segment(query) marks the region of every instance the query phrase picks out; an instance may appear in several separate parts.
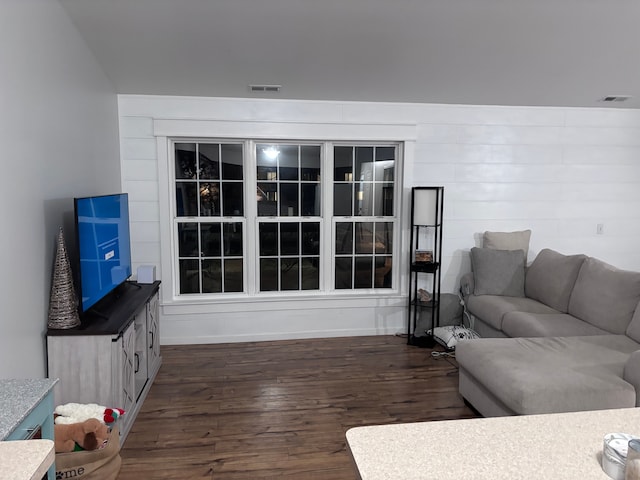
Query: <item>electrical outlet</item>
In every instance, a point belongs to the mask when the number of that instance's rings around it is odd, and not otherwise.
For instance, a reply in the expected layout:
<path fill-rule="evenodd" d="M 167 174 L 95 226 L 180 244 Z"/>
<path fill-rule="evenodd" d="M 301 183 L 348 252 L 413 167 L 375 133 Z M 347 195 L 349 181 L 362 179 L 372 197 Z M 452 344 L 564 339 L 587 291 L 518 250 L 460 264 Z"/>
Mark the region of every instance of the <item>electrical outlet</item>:
<path fill-rule="evenodd" d="M 603 235 L 604 233 L 604 224 L 600 223 L 598 225 L 597 223 L 596 233 L 599 235 Z"/>

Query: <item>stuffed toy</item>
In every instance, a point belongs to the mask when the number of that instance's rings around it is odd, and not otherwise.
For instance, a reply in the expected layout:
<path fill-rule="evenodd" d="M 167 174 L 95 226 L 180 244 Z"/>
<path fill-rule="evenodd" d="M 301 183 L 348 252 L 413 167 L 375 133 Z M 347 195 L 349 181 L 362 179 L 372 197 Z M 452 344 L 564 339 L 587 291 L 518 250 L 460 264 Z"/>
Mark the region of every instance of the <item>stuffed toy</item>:
<path fill-rule="evenodd" d="M 108 438 L 108 427 L 100 421 L 94 418 L 90 418 L 81 423 L 63 424 L 54 425 L 54 444 L 56 453 L 60 453 L 71 452 L 75 450 L 95 450 L 103 446 Z"/>
<path fill-rule="evenodd" d="M 72 424 L 82 422 L 90 418 L 94 418 L 107 425 L 111 426 L 125 411 L 119 408 L 110 408 L 94 404 L 88 404 L 68 403 L 68 404 L 57 406 L 54 412 L 58 416 L 54 419 L 56 424 Z"/>

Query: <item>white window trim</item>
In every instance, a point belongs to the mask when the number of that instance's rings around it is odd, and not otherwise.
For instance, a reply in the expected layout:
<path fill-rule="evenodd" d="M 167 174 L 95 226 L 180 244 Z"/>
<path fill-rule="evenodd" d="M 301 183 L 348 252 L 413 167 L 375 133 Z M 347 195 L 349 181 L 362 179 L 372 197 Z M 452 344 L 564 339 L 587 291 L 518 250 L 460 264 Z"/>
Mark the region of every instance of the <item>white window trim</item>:
<path fill-rule="evenodd" d="M 194 313 L 209 313 L 234 308 L 239 303 L 245 303 L 247 310 L 252 310 L 261 302 L 270 302 L 274 308 L 303 308 L 308 302 L 324 299 L 339 303 L 343 300 L 350 301 L 362 301 L 364 306 L 374 300 L 383 304 L 396 304 L 404 300 L 406 285 L 405 273 L 408 263 L 404 254 L 408 241 L 406 225 L 408 198 L 404 184 L 406 165 L 413 165 L 413 155 L 418 127 L 414 124 L 398 125 L 331 123 L 238 122 L 202 120 L 155 119 L 154 124 L 158 161 L 159 203 L 161 212 L 171 212 L 174 186 L 171 182 L 170 166 L 172 142 L 174 138 L 227 139 L 235 141 L 248 139 L 257 140 L 263 139 L 287 142 L 319 141 L 324 143 L 324 157 L 332 166 L 333 152 L 327 148 L 327 143 L 344 142 L 352 144 L 372 142 L 379 143 L 399 143 L 398 158 L 400 164 L 396 171 L 394 202 L 398 210 L 394 232 L 394 249 L 398 250 L 393 272 L 393 289 L 337 290 L 333 288 L 334 265 L 332 261 L 324 263 L 321 276 L 321 286 L 332 285 L 324 291 L 276 292 L 257 292 L 257 263 L 254 258 L 246 262 L 245 277 L 245 293 L 225 294 L 212 298 L 181 296 L 174 291 L 178 274 L 174 264 L 175 241 L 172 231 L 172 216 L 165 214 L 160 214 L 161 264 L 164 280 L 161 286 L 163 302 L 169 314 L 172 310 L 171 306 L 188 307 Z M 323 217 L 323 242 L 329 242 L 332 259 L 334 254 L 332 222 Z M 332 212 L 332 195 L 327 195 L 324 188 L 332 188 L 332 182 L 323 182 L 323 212 Z M 250 244 L 257 248 L 256 228 L 247 230 L 245 250 L 249 255 Z M 247 168 L 245 182 L 256 181 L 254 169 Z M 246 208 L 256 209 L 255 202 L 248 201 L 249 189 L 245 189 Z"/>

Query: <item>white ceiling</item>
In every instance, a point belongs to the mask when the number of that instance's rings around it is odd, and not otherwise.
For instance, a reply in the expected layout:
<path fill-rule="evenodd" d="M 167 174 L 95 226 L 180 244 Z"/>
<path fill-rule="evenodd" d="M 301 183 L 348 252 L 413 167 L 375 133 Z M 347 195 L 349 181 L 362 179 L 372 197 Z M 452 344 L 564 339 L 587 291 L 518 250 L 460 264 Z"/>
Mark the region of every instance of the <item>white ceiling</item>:
<path fill-rule="evenodd" d="M 242 97 L 270 97 L 300 99 L 444 103 L 499 105 L 541 105 L 640 108 L 640 0 L 59 0 L 113 82 L 118 93 Z M 249 84 L 282 84 L 280 94 L 250 93 Z M 627 102 L 604 103 L 599 100 L 607 95 L 633 95 Z"/>

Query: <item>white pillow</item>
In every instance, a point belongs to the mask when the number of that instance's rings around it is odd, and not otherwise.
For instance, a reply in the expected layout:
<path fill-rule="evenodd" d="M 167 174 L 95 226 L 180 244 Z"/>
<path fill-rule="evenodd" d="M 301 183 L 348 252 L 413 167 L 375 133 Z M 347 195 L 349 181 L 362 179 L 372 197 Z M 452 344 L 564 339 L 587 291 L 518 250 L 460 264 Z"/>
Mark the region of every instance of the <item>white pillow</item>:
<path fill-rule="evenodd" d="M 497 232 L 485 231 L 483 235 L 483 247 L 498 250 L 523 250 L 525 253 L 525 261 L 528 255 L 529 246 L 531 234 L 531 230 L 527 230 L 510 232 Z"/>
<path fill-rule="evenodd" d="M 480 337 L 475 331 L 462 326 L 445 326 L 441 327 L 436 327 L 433 331 L 433 337 L 437 342 L 449 350 L 454 350 L 459 340 L 466 339 L 475 339 Z M 431 328 L 426 333 L 431 336 Z"/>

